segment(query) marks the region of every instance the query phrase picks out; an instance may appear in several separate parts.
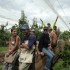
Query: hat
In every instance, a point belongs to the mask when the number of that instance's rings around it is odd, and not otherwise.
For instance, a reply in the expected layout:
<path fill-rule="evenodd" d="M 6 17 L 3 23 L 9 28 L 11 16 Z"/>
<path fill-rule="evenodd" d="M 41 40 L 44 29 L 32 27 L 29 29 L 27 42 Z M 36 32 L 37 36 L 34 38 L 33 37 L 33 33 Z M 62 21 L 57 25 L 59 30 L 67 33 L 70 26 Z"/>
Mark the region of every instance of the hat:
<path fill-rule="evenodd" d="M 29 28 L 28 24 L 25 24 L 21 26 L 21 29 L 24 30 L 29 29 Z"/>

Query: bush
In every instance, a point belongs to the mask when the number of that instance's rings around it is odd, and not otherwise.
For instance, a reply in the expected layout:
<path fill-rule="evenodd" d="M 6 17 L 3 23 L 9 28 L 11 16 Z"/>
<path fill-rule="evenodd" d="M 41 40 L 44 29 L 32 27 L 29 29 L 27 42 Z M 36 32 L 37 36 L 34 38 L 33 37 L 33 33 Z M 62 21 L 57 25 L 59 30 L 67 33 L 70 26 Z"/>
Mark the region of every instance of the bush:
<path fill-rule="evenodd" d="M 64 52 L 63 50 L 60 54 L 60 58 L 56 64 L 54 65 L 53 69 L 56 70 L 70 70 L 70 46 L 66 45 L 64 48 Z"/>

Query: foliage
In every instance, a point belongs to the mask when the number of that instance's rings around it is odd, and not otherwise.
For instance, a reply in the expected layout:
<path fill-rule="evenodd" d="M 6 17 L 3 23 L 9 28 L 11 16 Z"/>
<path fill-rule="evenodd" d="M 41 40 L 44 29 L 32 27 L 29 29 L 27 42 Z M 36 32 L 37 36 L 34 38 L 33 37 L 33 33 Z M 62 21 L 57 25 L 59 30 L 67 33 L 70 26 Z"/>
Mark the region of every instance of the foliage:
<path fill-rule="evenodd" d="M 24 25 L 22 24 L 27 24 L 27 17 L 25 15 L 24 11 L 21 11 L 21 18 L 19 20 L 19 26 Z"/>
<path fill-rule="evenodd" d="M 70 41 L 69 43 L 70 36 L 70 32 L 69 31 L 65 31 L 60 35 L 60 39 L 63 39 L 65 42 L 64 50 L 60 53 L 60 57 L 59 61 L 55 64 L 54 69 L 55 70 L 70 70 Z"/>
<path fill-rule="evenodd" d="M 70 66 L 70 46 L 66 46 L 65 45 L 64 50 L 61 54 L 61 58 L 64 62 L 63 66 L 65 67 Z"/>
<path fill-rule="evenodd" d="M 2 70 L 2 65 L 0 65 L 0 70 Z"/>
<path fill-rule="evenodd" d="M 60 54 L 60 58 L 56 64 L 54 65 L 53 69 L 56 70 L 70 70 L 70 45 L 69 47 L 68 45 L 64 47 L 64 52 L 63 50 Z"/>
<path fill-rule="evenodd" d="M 43 29 L 43 26 L 38 26 L 37 21 L 37 19 L 35 18 L 33 18 L 33 23 L 31 27 L 32 30 L 34 30 L 37 37 L 38 39 L 41 33 L 41 29 Z"/>
<path fill-rule="evenodd" d="M 6 46 L 7 44 L 6 43 L 9 39 L 10 35 L 10 34 L 11 33 L 6 30 L 4 25 L 1 25 L 0 34 L 0 46 Z"/>
<path fill-rule="evenodd" d="M 65 40 L 70 38 L 70 32 L 68 31 L 64 31 L 60 36 L 60 38 Z"/>
<path fill-rule="evenodd" d="M 63 39 L 65 41 L 65 45 L 69 45 L 70 47 L 70 41 L 69 43 L 70 39 L 70 32 L 68 31 L 64 31 L 63 34 L 62 32 L 59 38 L 59 39 Z"/>
<path fill-rule="evenodd" d="M 19 20 L 19 26 L 17 28 L 18 35 L 19 35 L 21 39 L 22 37 L 22 32 L 20 28 L 22 25 L 27 24 L 28 24 L 27 20 L 27 16 L 26 18 L 24 11 L 21 11 L 21 18 Z"/>
<path fill-rule="evenodd" d="M 64 62 L 61 58 L 55 65 L 54 64 L 53 70 L 70 70 L 70 65 L 69 67 L 65 67 L 63 66 Z"/>

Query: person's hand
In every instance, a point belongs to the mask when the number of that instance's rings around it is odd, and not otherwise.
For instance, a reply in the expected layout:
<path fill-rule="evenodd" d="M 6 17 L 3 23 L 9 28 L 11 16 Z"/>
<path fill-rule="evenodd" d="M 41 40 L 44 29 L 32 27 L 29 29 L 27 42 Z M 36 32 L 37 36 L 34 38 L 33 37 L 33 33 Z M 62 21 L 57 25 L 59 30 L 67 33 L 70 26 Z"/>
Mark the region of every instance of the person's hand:
<path fill-rule="evenodd" d="M 12 50 L 9 50 L 6 55 L 8 58 L 9 56 L 12 52 Z"/>
<path fill-rule="evenodd" d="M 37 51 L 37 54 L 40 55 L 40 51 Z"/>
<path fill-rule="evenodd" d="M 38 55 L 38 52 L 36 50 L 35 55 Z"/>
<path fill-rule="evenodd" d="M 6 57 L 9 57 L 9 53 L 6 53 Z"/>
<path fill-rule="evenodd" d="M 51 48 L 53 47 L 49 46 L 50 49 L 53 49 Z"/>
<path fill-rule="evenodd" d="M 43 56 L 44 56 L 44 53 L 43 52 L 39 53 Z"/>
<path fill-rule="evenodd" d="M 21 48 L 25 48 L 25 44 L 23 43 L 24 44 L 20 45 Z"/>
<path fill-rule="evenodd" d="M 21 48 L 23 48 L 21 44 L 20 47 Z"/>
<path fill-rule="evenodd" d="M 52 49 L 51 44 L 48 44 L 48 48 Z"/>
<path fill-rule="evenodd" d="M 22 43 L 22 48 L 27 48 L 28 50 L 28 46 L 24 43 Z"/>
<path fill-rule="evenodd" d="M 37 51 L 38 55 L 44 56 L 44 53 L 39 51 Z"/>

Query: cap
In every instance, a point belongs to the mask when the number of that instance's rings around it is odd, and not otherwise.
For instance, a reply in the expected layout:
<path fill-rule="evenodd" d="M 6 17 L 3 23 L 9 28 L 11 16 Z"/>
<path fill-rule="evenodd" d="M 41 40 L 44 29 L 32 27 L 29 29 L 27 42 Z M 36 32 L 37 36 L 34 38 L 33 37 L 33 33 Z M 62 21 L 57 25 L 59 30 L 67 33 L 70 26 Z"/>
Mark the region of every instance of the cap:
<path fill-rule="evenodd" d="M 29 28 L 28 24 L 25 24 L 21 26 L 21 29 L 24 30 L 29 29 Z"/>

